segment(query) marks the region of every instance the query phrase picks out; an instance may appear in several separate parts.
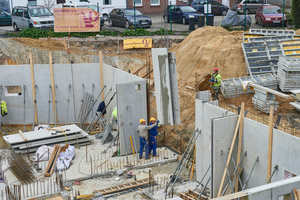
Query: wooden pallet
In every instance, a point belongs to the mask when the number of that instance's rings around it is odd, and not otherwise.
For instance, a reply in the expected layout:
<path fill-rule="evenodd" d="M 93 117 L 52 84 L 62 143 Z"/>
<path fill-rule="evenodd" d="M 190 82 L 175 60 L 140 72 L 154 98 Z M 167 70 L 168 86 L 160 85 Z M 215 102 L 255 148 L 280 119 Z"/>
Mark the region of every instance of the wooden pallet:
<path fill-rule="evenodd" d="M 61 145 L 55 145 L 51 154 L 51 156 L 49 160 L 46 168 L 44 173 L 44 177 L 51 177 L 52 173 L 53 173 L 56 163 L 58 157 L 61 149 Z"/>
<path fill-rule="evenodd" d="M 197 200 L 200 194 L 194 191 L 190 190 L 187 191 L 187 192 L 179 194 L 179 197 L 185 200 Z M 202 195 L 200 199 L 201 200 L 205 200 L 208 198 L 206 198 Z"/>
<path fill-rule="evenodd" d="M 141 180 L 128 183 L 112 187 L 107 188 L 94 191 L 92 192 L 95 193 L 99 193 L 103 194 L 103 195 L 112 193 L 117 192 L 128 189 L 138 187 L 145 185 L 149 185 L 147 184 L 156 182 L 154 180 L 150 181 L 149 180 L 148 178 L 144 179 L 141 179 Z"/>

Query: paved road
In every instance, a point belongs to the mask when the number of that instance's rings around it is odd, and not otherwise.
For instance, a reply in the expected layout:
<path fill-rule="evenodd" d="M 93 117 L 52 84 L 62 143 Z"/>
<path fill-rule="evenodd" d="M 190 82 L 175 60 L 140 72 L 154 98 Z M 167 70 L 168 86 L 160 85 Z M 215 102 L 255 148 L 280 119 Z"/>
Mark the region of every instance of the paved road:
<path fill-rule="evenodd" d="M 161 28 L 165 28 L 170 29 L 171 23 L 165 23 L 161 14 L 152 14 L 148 16 L 151 17 L 153 24 L 151 27 L 151 28 L 145 30 L 147 30 L 153 32 L 160 29 Z M 184 25 L 180 23 L 174 22 L 172 24 L 172 30 L 176 32 L 189 32 L 189 25 Z M 109 27 L 109 25 L 107 21 L 106 20 L 104 28 L 107 30 L 116 30 L 122 32 L 127 29 L 124 28 L 118 27 Z M 224 18 L 224 16 L 215 16 L 214 19 L 214 26 L 220 26 L 222 21 Z M 0 32 L 7 31 L 13 31 L 13 30 L 12 26 L 0 26 Z M 255 14 L 251 15 L 252 23 L 251 28 L 261 28 L 261 26 L 255 24 Z M 272 27 L 275 29 L 279 29 L 282 27 Z"/>

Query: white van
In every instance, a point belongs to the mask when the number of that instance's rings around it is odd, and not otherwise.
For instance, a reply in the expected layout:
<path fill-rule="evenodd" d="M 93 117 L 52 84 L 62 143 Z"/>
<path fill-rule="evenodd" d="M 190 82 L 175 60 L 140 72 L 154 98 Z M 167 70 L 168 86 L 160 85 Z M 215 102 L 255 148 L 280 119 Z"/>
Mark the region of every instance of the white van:
<path fill-rule="evenodd" d="M 32 6 L 28 7 L 29 11 L 27 13 L 27 7 L 21 6 L 17 6 L 13 8 L 12 15 L 12 25 L 15 31 L 17 31 L 20 29 L 30 28 L 45 29 L 53 29 L 54 27 L 54 18 L 50 11 L 46 7 L 38 6 Z"/>

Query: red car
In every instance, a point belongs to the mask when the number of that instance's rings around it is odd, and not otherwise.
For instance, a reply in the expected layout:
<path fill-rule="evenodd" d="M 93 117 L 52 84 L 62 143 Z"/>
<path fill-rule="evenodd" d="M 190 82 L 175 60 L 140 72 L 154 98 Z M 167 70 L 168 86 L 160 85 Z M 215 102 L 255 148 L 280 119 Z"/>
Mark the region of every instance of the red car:
<path fill-rule="evenodd" d="M 263 5 L 258 8 L 255 15 L 255 20 L 256 24 L 260 24 L 263 27 L 267 25 L 275 24 L 282 25 L 282 21 L 283 15 L 281 8 L 279 6 L 269 5 Z M 287 19 L 285 14 L 284 16 L 284 25 L 285 27 L 287 23 Z"/>

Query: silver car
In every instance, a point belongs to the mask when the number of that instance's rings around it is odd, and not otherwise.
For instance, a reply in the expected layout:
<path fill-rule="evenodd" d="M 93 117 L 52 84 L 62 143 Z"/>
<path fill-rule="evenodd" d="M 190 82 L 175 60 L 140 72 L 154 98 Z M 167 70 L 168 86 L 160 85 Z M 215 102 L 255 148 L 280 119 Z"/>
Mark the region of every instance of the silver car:
<path fill-rule="evenodd" d="M 30 28 L 45 29 L 53 29 L 54 27 L 54 18 L 53 16 L 48 9 L 48 8 L 40 6 L 30 6 L 28 11 L 27 12 L 27 7 L 21 6 L 17 6 L 13 8 L 12 17 L 12 25 L 15 31 L 17 31 L 20 29 Z"/>
<path fill-rule="evenodd" d="M 245 14 L 245 1 L 246 1 L 246 14 L 255 13 L 256 13 L 257 10 L 259 6 L 264 5 L 269 5 L 271 4 L 266 4 L 263 0 L 237 0 L 233 5 L 232 10 L 237 11 L 240 13 Z"/>

